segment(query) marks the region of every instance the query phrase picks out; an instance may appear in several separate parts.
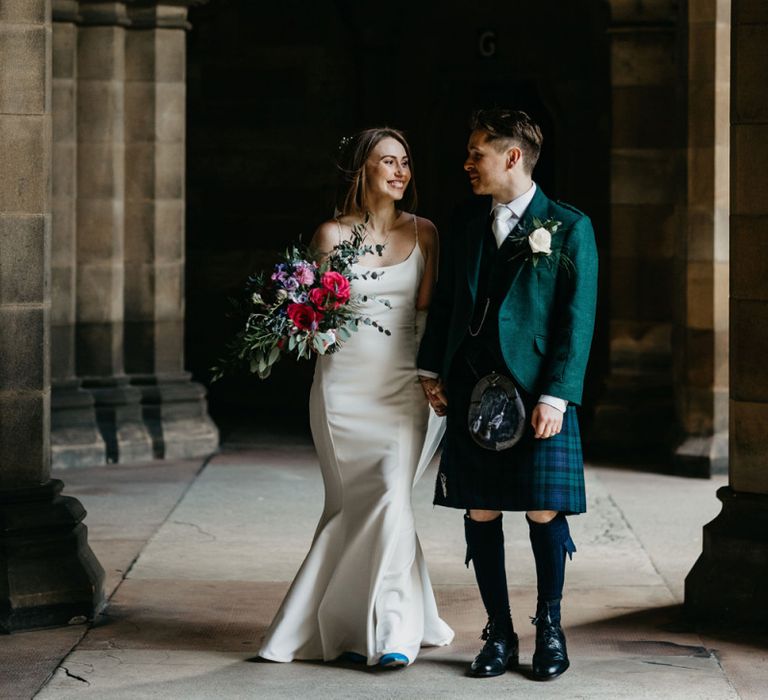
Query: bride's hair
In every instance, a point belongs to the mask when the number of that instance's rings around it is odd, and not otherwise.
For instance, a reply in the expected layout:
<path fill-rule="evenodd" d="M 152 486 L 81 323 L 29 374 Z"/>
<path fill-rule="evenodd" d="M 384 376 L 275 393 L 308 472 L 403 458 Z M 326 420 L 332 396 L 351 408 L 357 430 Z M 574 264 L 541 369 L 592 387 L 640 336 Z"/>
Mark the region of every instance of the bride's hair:
<path fill-rule="evenodd" d="M 336 196 L 336 210 L 338 215 L 354 214 L 364 216 L 367 196 L 367 186 L 365 172 L 365 164 L 371 152 L 383 138 L 392 138 L 398 141 L 404 148 L 407 156 L 412 177 L 402 199 L 402 208 L 406 211 L 412 212 L 416 209 L 417 199 L 411 150 L 403 133 L 398 130 L 387 127 L 364 129 L 363 130 L 342 140 L 339 146 L 338 167 L 338 180 Z"/>

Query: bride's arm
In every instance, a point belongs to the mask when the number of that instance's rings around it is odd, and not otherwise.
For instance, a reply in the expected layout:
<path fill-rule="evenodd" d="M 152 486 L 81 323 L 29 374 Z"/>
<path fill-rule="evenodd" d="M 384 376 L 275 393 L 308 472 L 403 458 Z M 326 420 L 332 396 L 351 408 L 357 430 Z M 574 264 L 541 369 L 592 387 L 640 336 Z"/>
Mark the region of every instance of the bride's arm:
<path fill-rule="evenodd" d="M 419 218 L 419 244 L 425 259 L 425 270 L 417 294 L 416 305 L 417 311 L 425 313 L 429 308 L 434 287 L 436 282 L 439 253 L 437 232 L 433 223 L 427 219 Z"/>

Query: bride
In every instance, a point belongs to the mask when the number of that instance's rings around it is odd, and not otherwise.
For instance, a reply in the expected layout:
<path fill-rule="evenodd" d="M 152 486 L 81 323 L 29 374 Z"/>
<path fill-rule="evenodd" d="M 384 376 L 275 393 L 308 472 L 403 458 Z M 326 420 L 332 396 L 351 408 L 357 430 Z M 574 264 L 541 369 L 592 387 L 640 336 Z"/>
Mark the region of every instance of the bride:
<path fill-rule="evenodd" d="M 365 242 L 381 252 L 363 255 L 356 264 L 359 274 L 375 268 L 376 276 L 353 280 L 353 291 L 367 296 L 360 313 L 378 322 L 392 334 L 386 335 L 373 326 L 361 326 L 337 353 L 318 357 L 310 398 L 310 424 L 325 486 L 325 503 L 312 546 L 266 635 L 259 656 L 284 663 L 295 659 L 344 659 L 390 668 L 401 668 L 413 663 L 422 645 L 448 645 L 454 633 L 439 616 L 415 527 L 411 500 L 413 487 L 433 456 L 443 432 L 443 421 L 430 411 L 417 380 L 416 353 L 436 276 L 438 247 L 436 229 L 430 221 L 413 215 L 416 197 L 409 147 L 402 133 L 389 127 L 364 130 L 342 144 L 337 205 L 338 217 L 319 226 L 312 244 L 326 255 L 339 241 L 352 238 L 352 226 L 365 223 Z M 371 296 L 390 301 L 390 310 Z"/>

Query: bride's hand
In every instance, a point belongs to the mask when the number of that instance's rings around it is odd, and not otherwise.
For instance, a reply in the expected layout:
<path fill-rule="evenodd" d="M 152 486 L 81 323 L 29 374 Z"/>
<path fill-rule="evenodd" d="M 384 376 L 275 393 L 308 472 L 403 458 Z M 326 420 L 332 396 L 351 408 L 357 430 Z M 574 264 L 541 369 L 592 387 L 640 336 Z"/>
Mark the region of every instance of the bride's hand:
<path fill-rule="evenodd" d="M 445 416 L 447 409 L 447 399 L 443 385 L 439 380 L 427 377 L 420 377 L 419 380 L 427 400 L 432 408 L 438 416 Z"/>

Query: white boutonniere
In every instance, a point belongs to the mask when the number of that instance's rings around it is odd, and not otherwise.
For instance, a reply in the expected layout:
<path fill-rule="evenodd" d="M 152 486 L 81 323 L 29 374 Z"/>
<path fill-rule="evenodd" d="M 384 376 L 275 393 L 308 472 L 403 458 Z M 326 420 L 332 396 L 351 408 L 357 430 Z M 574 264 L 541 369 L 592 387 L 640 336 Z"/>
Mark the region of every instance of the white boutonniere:
<path fill-rule="evenodd" d="M 533 266 L 537 266 L 541 257 L 551 266 L 551 257 L 554 251 L 559 251 L 558 263 L 567 269 L 573 268 L 573 264 L 569 257 L 558 247 L 553 248 L 553 238 L 558 232 L 562 225 L 561 221 L 554 219 L 541 220 L 537 217 L 533 217 L 530 230 L 519 238 L 522 248 L 512 259 L 521 255 L 526 255 L 526 260 L 530 259 Z M 526 242 L 528 250 L 524 249 Z"/>

